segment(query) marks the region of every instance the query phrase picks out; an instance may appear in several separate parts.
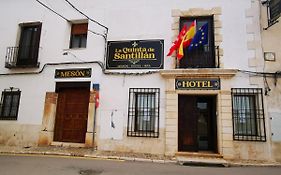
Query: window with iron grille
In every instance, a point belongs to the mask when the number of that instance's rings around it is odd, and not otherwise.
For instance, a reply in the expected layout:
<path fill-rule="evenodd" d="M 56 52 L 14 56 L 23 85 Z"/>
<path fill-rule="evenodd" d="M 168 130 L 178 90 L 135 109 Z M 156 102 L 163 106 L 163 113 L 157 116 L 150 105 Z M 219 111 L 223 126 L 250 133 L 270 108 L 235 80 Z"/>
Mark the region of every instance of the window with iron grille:
<path fill-rule="evenodd" d="M 128 117 L 127 134 L 128 136 L 137 137 L 159 137 L 159 107 L 160 89 L 158 88 L 130 88 L 129 91 L 129 100 Z"/>
<path fill-rule="evenodd" d="M 233 140 L 256 141 L 266 141 L 265 120 L 264 115 L 262 89 L 260 88 L 232 88 L 232 105 L 233 127 Z"/>
<path fill-rule="evenodd" d="M 281 0 L 267 0 L 261 3 L 267 6 L 268 28 L 264 28 L 267 29 L 276 23 L 277 23 L 279 18 L 281 14 Z"/>
<path fill-rule="evenodd" d="M 10 89 L 6 89 L 2 92 L 0 108 L 0 120 L 17 120 L 18 111 L 20 98 L 21 91 L 19 89 L 11 88 Z"/>

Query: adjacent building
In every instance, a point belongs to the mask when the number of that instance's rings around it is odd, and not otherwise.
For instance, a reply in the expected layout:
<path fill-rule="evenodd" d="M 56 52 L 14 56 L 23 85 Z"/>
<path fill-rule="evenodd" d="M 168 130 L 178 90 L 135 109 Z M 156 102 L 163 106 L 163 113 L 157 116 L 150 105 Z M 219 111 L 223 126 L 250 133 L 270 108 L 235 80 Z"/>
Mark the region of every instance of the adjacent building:
<path fill-rule="evenodd" d="M 265 30 L 261 30 L 261 26 L 266 27 L 266 8 L 259 0 L 237 0 L 233 3 L 226 0 L 173 0 L 156 0 L 152 2 L 147 0 L 132 1 L 128 0 L 113 1 L 89 0 L 66 0 L 57 2 L 41 0 L 0 1 L 0 19 L 6 23 L 0 27 L 0 90 L 2 91 L 0 113 L 0 144 L 18 146 L 47 146 L 51 145 L 92 147 L 98 150 L 157 154 L 174 156 L 191 154 L 212 156 L 227 159 L 262 160 L 273 161 L 279 159 L 273 155 L 280 149 L 279 136 L 272 136 L 272 132 L 281 133 L 278 127 L 279 109 L 278 73 L 275 80 L 263 72 L 278 72 L 278 41 L 277 37 L 279 23 Z M 182 59 L 177 58 L 176 50 L 171 56 L 167 56 L 171 47 L 176 46 L 179 35 L 194 30 L 192 42 L 184 46 Z M 263 59 L 266 51 L 276 53 L 275 63 Z M 262 16 L 262 22 L 257 14 Z"/>
<path fill-rule="evenodd" d="M 274 159 L 281 161 L 280 147 L 281 149 L 281 133 L 280 128 L 281 124 L 280 101 L 280 72 L 281 62 L 280 58 L 281 54 L 280 46 L 281 42 L 281 38 L 280 34 L 281 30 L 281 24 L 279 23 L 281 10 L 281 0 L 272 0 L 270 1 L 264 1 L 261 6 L 261 28 L 262 44 L 262 48 L 264 55 L 264 61 L 265 63 L 262 71 L 266 72 L 265 83 L 265 88 L 267 91 L 266 98 L 268 102 L 268 113 L 271 125 L 272 135 L 272 150 Z"/>

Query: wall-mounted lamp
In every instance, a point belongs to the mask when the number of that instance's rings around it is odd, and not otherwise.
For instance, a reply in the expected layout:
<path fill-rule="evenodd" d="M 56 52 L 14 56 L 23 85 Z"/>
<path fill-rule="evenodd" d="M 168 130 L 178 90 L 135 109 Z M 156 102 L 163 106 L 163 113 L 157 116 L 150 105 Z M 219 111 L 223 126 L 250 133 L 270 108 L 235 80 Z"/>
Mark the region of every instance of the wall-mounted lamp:
<path fill-rule="evenodd" d="M 275 61 L 276 59 L 275 53 L 273 52 L 264 52 L 264 60 L 267 61 Z"/>

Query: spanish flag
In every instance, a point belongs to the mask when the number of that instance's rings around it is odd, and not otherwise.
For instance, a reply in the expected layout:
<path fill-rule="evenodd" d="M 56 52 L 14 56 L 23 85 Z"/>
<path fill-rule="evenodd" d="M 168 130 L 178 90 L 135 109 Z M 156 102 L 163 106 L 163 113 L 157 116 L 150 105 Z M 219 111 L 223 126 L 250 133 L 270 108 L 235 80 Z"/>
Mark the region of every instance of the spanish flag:
<path fill-rule="evenodd" d="M 177 58 L 180 60 L 184 55 L 184 48 L 188 47 L 191 43 L 194 36 L 195 36 L 196 30 L 196 21 L 194 20 L 191 24 L 184 36 L 180 44 L 178 51 Z"/>

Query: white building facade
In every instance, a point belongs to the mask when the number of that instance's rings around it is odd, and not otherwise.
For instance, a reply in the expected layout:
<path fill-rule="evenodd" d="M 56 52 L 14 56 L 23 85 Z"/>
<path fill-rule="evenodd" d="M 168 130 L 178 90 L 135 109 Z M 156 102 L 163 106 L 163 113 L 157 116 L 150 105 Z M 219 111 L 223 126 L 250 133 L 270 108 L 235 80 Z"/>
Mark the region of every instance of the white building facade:
<path fill-rule="evenodd" d="M 196 1 L 186 0 L 157 0 L 152 2 L 147 0 L 131 1 L 127 0 L 113 1 L 90 0 L 52 1 L 13 0 L 0 3 L 0 19 L 6 23 L 0 27 L 0 58 L 0 88 L 2 92 L 0 114 L 0 144 L 18 146 L 44 146 L 53 145 L 94 147 L 98 150 L 174 155 L 205 152 L 228 159 L 265 160 L 273 160 L 271 130 L 263 77 L 255 74 L 263 71 L 264 63 L 259 18 L 255 15 L 260 13 L 260 1 L 246 0 L 236 0 L 235 3 L 227 0 L 200 0 Z M 201 33 L 202 37 L 207 31 L 207 40 L 202 43 L 198 40 L 198 48 L 185 47 L 183 59 L 176 59 L 175 53 L 171 56 L 166 56 L 183 27 L 189 26 L 196 20 L 196 31 L 207 29 Z M 17 12 L 8 16 L 12 10 Z"/>

